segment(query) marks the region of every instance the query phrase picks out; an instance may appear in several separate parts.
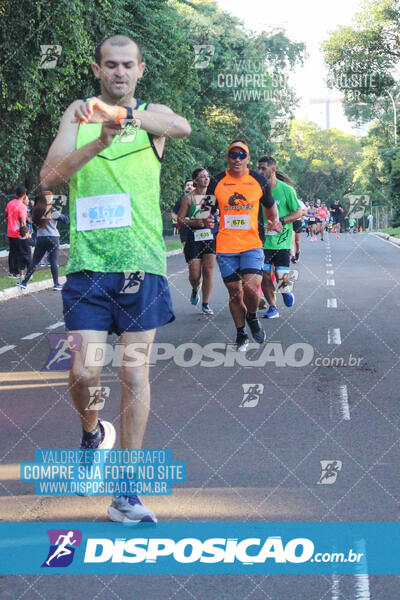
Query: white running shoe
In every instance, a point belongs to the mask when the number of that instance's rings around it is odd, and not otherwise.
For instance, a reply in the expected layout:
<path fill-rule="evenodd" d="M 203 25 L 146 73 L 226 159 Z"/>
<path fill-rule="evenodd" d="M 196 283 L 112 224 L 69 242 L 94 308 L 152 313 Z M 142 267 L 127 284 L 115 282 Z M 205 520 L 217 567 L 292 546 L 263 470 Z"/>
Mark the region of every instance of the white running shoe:
<path fill-rule="evenodd" d="M 136 495 L 124 496 L 115 496 L 108 510 L 108 516 L 111 521 L 126 523 L 138 523 L 142 522 L 157 523 L 157 519 L 153 512 L 142 503 L 139 497 Z"/>

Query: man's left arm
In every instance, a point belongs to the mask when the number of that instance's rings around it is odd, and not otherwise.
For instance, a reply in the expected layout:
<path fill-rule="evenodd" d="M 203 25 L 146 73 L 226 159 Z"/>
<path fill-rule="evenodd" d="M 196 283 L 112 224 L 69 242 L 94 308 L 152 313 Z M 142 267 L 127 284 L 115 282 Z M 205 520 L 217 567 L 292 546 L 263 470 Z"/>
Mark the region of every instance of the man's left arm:
<path fill-rule="evenodd" d="M 20 227 L 22 226 L 26 226 L 27 210 L 26 206 L 24 204 L 21 208 L 19 215 L 19 219 Z"/>
<path fill-rule="evenodd" d="M 288 207 L 291 212 L 287 215 L 280 219 L 283 225 L 293 222 L 298 219 L 302 217 L 302 210 L 297 197 L 295 190 L 292 188 L 289 192 Z"/>
<path fill-rule="evenodd" d="M 187 120 L 183 117 L 177 114 L 167 106 L 160 104 L 149 104 L 146 111 L 139 111 L 133 110 L 133 115 L 134 119 L 140 121 L 140 128 L 145 130 L 156 138 L 163 138 L 168 137 L 181 139 L 187 137 L 191 132 L 191 128 Z"/>

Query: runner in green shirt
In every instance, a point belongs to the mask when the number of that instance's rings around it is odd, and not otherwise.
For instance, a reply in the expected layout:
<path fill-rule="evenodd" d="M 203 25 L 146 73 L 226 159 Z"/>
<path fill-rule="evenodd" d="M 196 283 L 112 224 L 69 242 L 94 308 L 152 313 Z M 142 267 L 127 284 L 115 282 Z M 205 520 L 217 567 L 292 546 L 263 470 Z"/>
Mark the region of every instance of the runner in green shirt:
<path fill-rule="evenodd" d="M 70 391 L 83 428 L 81 448 L 112 448 L 115 440 L 115 429 L 111 423 L 98 419 L 98 410 L 87 410 L 91 401 L 90 390 L 99 386 L 102 364 L 87 364 L 87 348 L 104 347 L 109 332 L 120 334 L 119 374 L 121 387 L 120 428 L 121 449 L 137 449 L 141 447 L 150 409 L 149 367 L 145 358 L 138 364 L 129 359 L 128 346 L 139 345 L 145 355 L 149 356 L 156 329 L 174 319 L 166 275 L 165 245 L 162 236 L 162 223 L 159 199 L 161 162 L 166 138 L 184 138 L 192 132 L 189 123 L 167 106 L 144 102 L 134 96 L 137 84 L 145 70 L 141 49 L 136 41 L 126 35 L 114 35 L 104 40 L 97 46 L 92 67 L 94 75 L 100 82 L 101 94 L 88 100 L 77 100 L 68 107 L 61 119 L 58 134 L 51 146 L 41 171 L 41 185 L 48 189 L 70 180 L 70 250 L 67 268 L 67 281 L 62 291 L 66 329 L 78 334 L 81 347 L 76 349 L 69 379 Z M 128 495 L 115 495 L 107 513 L 111 520 L 122 522 L 156 521 L 154 513 L 143 504 L 135 492 L 129 489 Z"/>
<path fill-rule="evenodd" d="M 279 218 L 283 226 L 283 231 L 279 233 L 268 229 L 268 220 L 264 217 L 265 230 L 264 259 L 264 273 L 262 283 L 262 288 L 264 295 L 270 306 L 264 314 L 264 318 L 279 318 L 279 312 L 276 306 L 276 299 L 275 288 L 272 278 L 273 269 L 275 269 L 277 288 L 281 293 L 286 306 L 291 307 L 294 303 L 294 294 L 290 292 L 289 283 L 289 271 L 293 231 L 293 222 L 303 214 L 294 189 L 287 178 L 277 171 L 275 158 L 264 156 L 259 159 L 258 171 L 268 179 L 275 202 L 278 208 Z"/>

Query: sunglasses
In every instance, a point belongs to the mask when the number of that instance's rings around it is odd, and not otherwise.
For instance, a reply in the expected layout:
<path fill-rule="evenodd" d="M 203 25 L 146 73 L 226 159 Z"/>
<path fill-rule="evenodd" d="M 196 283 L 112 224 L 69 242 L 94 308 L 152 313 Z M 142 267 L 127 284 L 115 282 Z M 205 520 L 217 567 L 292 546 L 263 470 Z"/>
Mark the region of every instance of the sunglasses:
<path fill-rule="evenodd" d="M 242 150 L 238 151 L 230 151 L 228 154 L 229 158 L 233 159 L 237 159 L 238 158 L 241 160 L 243 160 L 248 156 L 246 152 Z"/>

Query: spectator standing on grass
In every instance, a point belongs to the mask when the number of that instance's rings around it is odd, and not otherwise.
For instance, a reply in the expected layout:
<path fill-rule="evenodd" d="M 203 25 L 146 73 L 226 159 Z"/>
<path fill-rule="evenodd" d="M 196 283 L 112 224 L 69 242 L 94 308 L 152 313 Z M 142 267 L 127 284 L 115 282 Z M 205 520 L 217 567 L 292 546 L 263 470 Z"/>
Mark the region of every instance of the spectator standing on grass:
<path fill-rule="evenodd" d="M 37 240 L 31 264 L 23 280 L 16 285 L 23 289 L 27 289 L 27 283 L 32 276 L 45 253 L 48 252 L 50 267 L 54 285 L 53 290 L 60 291 L 63 287 L 59 284 L 58 277 L 59 239 L 60 235 L 57 228 L 58 221 L 69 225 L 69 217 L 54 209 L 53 204 L 53 192 L 47 191 L 38 195 L 33 212 L 33 222 L 37 229 Z"/>
<path fill-rule="evenodd" d="M 19 251 L 20 227 L 26 225 L 27 211 L 25 200 L 27 198 L 26 189 L 24 186 L 19 186 L 16 190 L 16 198 L 7 203 L 5 210 L 5 214 L 7 218 L 7 235 L 9 246 L 8 264 L 9 268 L 9 277 L 16 278 L 19 276 Z"/>

